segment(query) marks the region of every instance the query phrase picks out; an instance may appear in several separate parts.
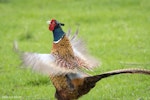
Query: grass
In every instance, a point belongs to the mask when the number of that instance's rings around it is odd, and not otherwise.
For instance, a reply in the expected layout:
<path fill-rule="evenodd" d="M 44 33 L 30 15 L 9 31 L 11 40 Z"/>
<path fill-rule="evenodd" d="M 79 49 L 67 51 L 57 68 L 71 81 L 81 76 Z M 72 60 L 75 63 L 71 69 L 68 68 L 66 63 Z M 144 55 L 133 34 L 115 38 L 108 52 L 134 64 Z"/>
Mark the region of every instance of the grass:
<path fill-rule="evenodd" d="M 48 76 L 44 76 L 37 73 L 34 73 L 29 70 L 25 70 L 20 67 L 20 61 L 18 56 L 13 52 L 12 45 L 14 40 L 18 40 L 20 49 L 26 51 L 44 53 L 49 53 L 51 48 L 52 40 L 52 35 L 48 28 L 46 21 L 52 18 L 56 18 L 60 21 L 65 23 L 64 31 L 67 31 L 70 26 L 74 32 L 77 27 L 76 24 L 80 24 L 80 35 L 86 42 L 90 53 L 96 57 L 102 62 L 102 66 L 94 70 L 94 72 L 89 73 L 96 74 L 101 73 L 107 71 L 123 68 L 141 68 L 150 69 L 150 27 L 150 15 L 149 11 L 150 7 L 150 1 L 148 0 L 103 0 L 68 0 L 64 1 L 58 0 L 45 0 L 41 1 L 33 0 L 0 0 L 0 24 L 1 22 L 0 29 L 0 98 L 3 99 L 41 99 L 48 99 L 53 100 L 55 90 L 52 84 L 49 80 Z M 102 80 L 97 84 L 95 88 L 91 90 L 88 94 L 80 98 L 80 100 L 125 100 L 150 100 L 150 77 L 145 75 L 121 75 Z"/>

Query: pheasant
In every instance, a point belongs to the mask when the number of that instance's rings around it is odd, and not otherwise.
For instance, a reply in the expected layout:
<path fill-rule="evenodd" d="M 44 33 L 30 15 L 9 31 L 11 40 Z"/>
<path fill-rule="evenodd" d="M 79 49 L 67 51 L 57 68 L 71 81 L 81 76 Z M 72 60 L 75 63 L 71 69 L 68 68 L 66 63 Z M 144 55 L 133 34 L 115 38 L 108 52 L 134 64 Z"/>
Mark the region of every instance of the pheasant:
<path fill-rule="evenodd" d="M 77 30 L 73 36 L 70 35 L 71 31 L 70 29 L 67 34 L 62 30 L 63 23 L 61 23 L 54 19 L 50 20 L 52 21 L 48 21 L 49 26 L 49 30 L 52 31 L 53 35 L 53 43 L 52 47 L 51 52 L 50 54 L 43 54 L 28 52 L 23 52 L 19 51 L 16 42 L 14 45 L 15 51 L 16 51 L 21 55 L 21 59 L 25 67 L 30 68 L 35 71 L 48 75 L 53 84 L 56 89 L 56 91 L 55 96 L 57 100 L 72 100 L 77 99 L 82 96 L 86 94 L 95 86 L 98 81 L 104 78 L 115 75 L 129 73 L 134 74 L 134 73 L 150 75 L 150 70 L 142 69 L 124 69 L 116 70 L 97 75 L 92 76 L 87 73 L 84 72 L 84 69 L 88 70 L 92 70 L 94 68 L 99 66 L 99 62 L 93 57 L 86 52 L 86 49 L 84 45 L 81 40 L 77 39 L 78 32 L 78 28 Z"/>

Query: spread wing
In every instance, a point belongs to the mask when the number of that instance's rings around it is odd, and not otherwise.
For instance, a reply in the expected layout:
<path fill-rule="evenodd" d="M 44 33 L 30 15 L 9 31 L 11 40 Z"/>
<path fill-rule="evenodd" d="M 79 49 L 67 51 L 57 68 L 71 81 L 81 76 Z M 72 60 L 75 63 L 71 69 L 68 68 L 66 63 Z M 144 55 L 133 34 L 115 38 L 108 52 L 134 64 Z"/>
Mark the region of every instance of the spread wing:
<path fill-rule="evenodd" d="M 22 62 L 23 66 L 23 67 L 32 69 L 34 71 L 39 72 L 43 74 L 50 75 L 64 75 L 70 73 L 82 73 L 80 69 L 78 67 L 73 69 L 69 69 L 61 66 L 57 63 L 57 59 L 52 55 L 54 54 L 41 54 L 37 53 L 25 52 L 21 52 L 18 48 L 18 44 L 15 40 L 14 43 L 14 51 L 20 55 L 21 57 Z"/>
<path fill-rule="evenodd" d="M 77 71 L 77 69 L 70 69 L 70 70 L 59 66 L 57 65 L 56 65 L 55 61 L 55 57 L 51 54 L 40 54 L 36 53 L 24 52 L 26 53 L 22 53 L 21 57 L 22 59 L 23 65 L 28 68 L 30 68 L 34 71 L 39 72 L 43 74 L 53 75 L 57 75 L 69 73 L 71 72 L 72 73 L 76 73 Z"/>
<path fill-rule="evenodd" d="M 77 38 L 78 32 L 78 28 L 73 36 L 69 35 L 71 34 L 71 30 L 69 30 L 67 34 L 66 34 L 69 39 L 70 39 L 71 43 L 71 44 L 73 48 L 74 53 L 78 60 L 80 66 L 81 66 L 86 69 L 90 69 L 89 70 L 99 66 L 100 64 L 100 62 L 89 54 L 88 55 L 87 49 L 85 45 L 82 40 L 81 40 Z"/>

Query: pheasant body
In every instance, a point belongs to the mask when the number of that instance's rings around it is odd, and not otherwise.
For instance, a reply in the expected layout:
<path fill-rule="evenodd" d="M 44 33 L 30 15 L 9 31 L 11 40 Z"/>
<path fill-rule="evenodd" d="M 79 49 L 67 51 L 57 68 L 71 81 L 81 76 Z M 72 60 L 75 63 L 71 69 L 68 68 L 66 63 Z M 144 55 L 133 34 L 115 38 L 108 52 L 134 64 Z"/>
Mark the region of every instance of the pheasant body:
<path fill-rule="evenodd" d="M 90 82 L 85 79 L 83 78 L 85 77 L 80 78 L 82 77 L 79 78 L 71 79 L 69 77 L 65 76 L 56 76 L 52 77 L 51 75 L 51 79 L 56 89 L 56 91 L 55 95 L 58 100 L 68 100 L 77 99 L 81 96 L 89 92 L 91 89 L 92 88 L 95 86 L 96 82 L 88 83 Z M 68 76 L 72 74 L 67 74 Z"/>
<path fill-rule="evenodd" d="M 56 59 L 55 62 L 58 66 L 63 67 L 69 69 L 75 69 L 75 68 L 79 69 L 79 67 L 83 66 L 87 67 L 88 64 L 87 64 L 79 58 L 80 57 L 75 56 L 72 46 L 69 39 L 66 35 L 62 30 L 60 26 L 58 26 L 51 31 L 53 31 L 53 35 L 54 39 L 53 46 L 51 53 Z M 81 96 L 81 94 L 79 90 L 80 87 L 83 87 L 83 84 L 84 80 L 80 77 L 81 75 L 77 75 L 76 73 L 68 73 L 64 75 L 54 75 L 56 76 L 50 75 L 51 82 L 52 80 L 54 87 L 55 85 L 56 91 L 55 95 L 57 99 L 61 100 L 65 100 L 76 99 Z M 83 76 L 88 76 L 86 75 L 82 75 Z M 55 23 L 54 25 L 56 25 Z M 51 25 L 50 27 L 52 27 Z M 74 79 L 71 79 L 72 78 Z"/>
<path fill-rule="evenodd" d="M 83 79 L 80 78 L 82 77 L 78 77 L 79 76 L 71 73 L 69 73 L 65 75 L 51 76 L 50 77 L 51 80 L 56 89 L 56 93 L 55 94 L 56 98 L 60 99 L 61 100 L 65 100 L 76 99 L 81 95 L 78 90 L 79 86 L 82 85 L 83 85 Z M 59 67 L 64 67 L 70 69 L 79 68 L 77 67 L 82 66 L 78 57 L 75 56 L 70 42 L 68 38 L 64 35 L 61 40 L 57 43 L 54 42 L 53 44 L 53 48 L 51 52 L 54 56 L 56 59 L 55 61 L 57 65 L 61 66 Z M 70 78 L 73 75 L 77 77 L 75 77 L 74 78 L 72 82 Z M 54 33 L 55 35 L 55 30 Z"/>
<path fill-rule="evenodd" d="M 104 78 L 114 75 L 129 73 L 135 74 L 133 73 L 145 74 L 150 75 L 150 70 L 136 69 L 125 69 L 117 70 L 97 75 L 92 76 L 86 73 L 84 73 L 82 69 L 85 69 L 90 70 L 97 66 L 99 62 L 88 54 L 85 49 L 81 41 L 76 39 L 78 32 L 77 30 L 75 34 L 73 37 L 70 37 L 70 32 L 69 30 L 68 34 L 64 33 L 61 27 L 65 24 L 60 23 L 53 19 L 49 23 L 49 30 L 54 32 L 52 33 L 54 38 L 51 53 L 49 54 L 42 54 L 26 52 L 19 52 L 20 55 L 21 53 L 23 64 L 26 66 L 31 68 L 36 71 L 49 75 L 51 80 L 53 84 L 56 89 L 55 97 L 59 100 L 72 100 L 77 99 L 83 95 L 88 93 L 88 92 L 97 84 L 95 83 Z M 16 45 L 15 49 L 18 53 L 17 47 Z"/>
<path fill-rule="evenodd" d="M 53 43 L 53 48 L 51 52 L 51 54 L 57 59 L 55 61 L 57 65 L 60 65 L 60 67 L 66 67 L 70 69 L 77 67 L 78 65 L 76 61 L 76 59 L 73 53 L 73 51 L 70 43 L 66 36 L 64 36 L 62 40 L 58 43 Z"/>

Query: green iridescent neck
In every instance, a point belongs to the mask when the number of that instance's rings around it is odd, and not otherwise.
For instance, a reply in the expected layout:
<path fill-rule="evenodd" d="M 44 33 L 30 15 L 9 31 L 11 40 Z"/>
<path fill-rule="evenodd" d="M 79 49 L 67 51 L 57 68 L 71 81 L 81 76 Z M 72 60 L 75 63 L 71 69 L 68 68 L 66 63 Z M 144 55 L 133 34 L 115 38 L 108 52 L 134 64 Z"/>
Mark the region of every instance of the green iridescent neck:
<path fill-rule="evenodd" d="M 54 40 L 53 39 L 54 43 L 58 43 L 63 37 L 65 34 L 62 29 L 61 27 L 57 27 L 57 28 L 53 30 L 53 34 Z"/>

